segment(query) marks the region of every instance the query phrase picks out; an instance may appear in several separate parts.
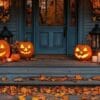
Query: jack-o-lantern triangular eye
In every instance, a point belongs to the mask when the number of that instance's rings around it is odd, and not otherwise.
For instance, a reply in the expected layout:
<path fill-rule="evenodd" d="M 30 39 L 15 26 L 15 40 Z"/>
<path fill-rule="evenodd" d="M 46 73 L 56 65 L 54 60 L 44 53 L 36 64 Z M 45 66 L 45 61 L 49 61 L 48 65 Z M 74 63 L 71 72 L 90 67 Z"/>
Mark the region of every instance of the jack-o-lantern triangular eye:
<path fill-rule="evenodd" d="M 77 47 L 75 51 L 78 52 L 81 50 L 78 48 Z"/>
<path fill-rule="evenodd" d="M 22 45 L 21 43 L 20 48 L 23 49 L 24 47 L 23 43 Z"/>
<path fill-rule="evenodd" d="M 88 50 L 86 47 L 82 50 L 85 52 L 89 51 Z"/>
<path fill-rule="evenodd" d="M 28 49 L 32 48 L 31 47 L 31 45 L 28 45 Z"/>
<path fill-rule="evenodd" d="M 4 49 L 4 45 L 2 43 L 0 47 L 2 49 Z"/>

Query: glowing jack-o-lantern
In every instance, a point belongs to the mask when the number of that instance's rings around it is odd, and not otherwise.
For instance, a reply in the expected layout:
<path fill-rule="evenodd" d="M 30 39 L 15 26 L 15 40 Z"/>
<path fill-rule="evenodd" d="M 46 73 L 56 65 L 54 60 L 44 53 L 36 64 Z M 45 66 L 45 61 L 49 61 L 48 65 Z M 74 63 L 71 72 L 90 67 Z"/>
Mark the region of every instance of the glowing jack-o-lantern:
<path fill-rule="evenodd" d="M 8 43 L 4 40 L 0 40 L 0 59 L 7 58 L 10 56 L 10 47 Z"/>
<path fill-rule="evenodd" d="M 21 57 L 24 58 L 28 58 L 32 57 L 32 56 L 34 53 L 34 47 L 32 43 L 28 41 L 29 42 L 19 42 L 18 46 L 18 50 L 20 54 Z"/>
<path fill-rule="evenodd" d="M 76 46 L 74 52 L 75 57 L 80 60 L 89 60 L 92 56 L 92 50 L 90 46 L 86 45 L 84 45 L 80 44 Z"/>

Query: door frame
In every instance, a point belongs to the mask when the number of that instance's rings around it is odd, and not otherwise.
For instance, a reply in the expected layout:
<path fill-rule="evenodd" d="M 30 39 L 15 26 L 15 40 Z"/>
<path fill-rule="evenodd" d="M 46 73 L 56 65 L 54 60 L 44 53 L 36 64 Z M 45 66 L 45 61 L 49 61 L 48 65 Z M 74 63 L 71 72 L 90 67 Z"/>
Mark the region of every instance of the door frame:
<path fill-rule="evenodd" d="M 70 15 L 70 11 L 69 4 L 70 0 L 64 0 L 65 3 L 64 4 L 65 20 L 65 21 L 64 25 L 65 24 L 64 28 L 65 26 L 64 30 L 66 38 L 66 54 L 64 55 L 73 55 L 73 45 L 75 48 L 76 43 L 77 45 L 78 37 L 77 36 L 78 32 L 77 31 L 78 25 L 75 26 L 75 29 L 72 29 L 74 28 L 70 26 L 69 23 L 70 16 L 68 15 Z M 33 32 L 32 37 L 33 37 L 35 38 L 31 39 L 34 44 L 35 49 L 37 45 L 36 44 L 36 34 L 38 31 L 37 32 L 38 28 L 38 23 L 35 21 L 38 20 L 36 16 L 36 14 L 37 16 L 39 11 L 37 10 L 39 10 L 37 4 L 38 6 L 38 0 L 33 0 L 33 29 L 32 27 Z M 71 41 L 73 40 L 68 39 L 68 38 L 70 34 L 71 30 L 73 30 L 75 34 L 74 35 L 73 39 L 74 43 L 72 42 L 71 48 L 69 52 L 70 42 Z M 36 53 L 36 48 L 35 50 L 35 54 L 38 55 L 37 51 Z M 34 15 L 35 13 L 35 17 Z"/>
<path fill-rule="evenodd" d="M 36 34 L 38 31 L 36 30 L 39 30 L 38 23 L 35 21 L 39 19 L 36 17 L 38 14 L 39 10 L 37 4 L 38 6 L 39 1 L 37 0 L 38 1 L 34 0 L 33 1 L 34 5 L 33 3 L 33 11 L 34 9 L 33 13 L 34 18 L 33 16 L 34 20 L 33 18 L 33 25 L 34 23 L 33 27 L 34 37 L 34 42 L 33 40 L 35 47 L 36 48 L 37 48 L 36 45 L 37 47 L 36 42 Z M 67 42 L 67 29 L 66 30 L 65 28 L 67 28 L 67 19 L 66 17 L 67 13 L 65 12 L 67 12 L 66 8 L 68 7 L 66 6 L 65 5 L 66 1 L 68 0 L 64 0 L 65 3 L 64 4 L 64 10 L 65 14 L 63 15 L 65 15 L 65 19 L 66 19 L 64 22 L 64 30 L 65 33 L 63 34 L 66 34 L 65 39 L 66 37 L 66 42 Z M 66 44 L 66 55 L 67 53 L 67 43 Z M 36 52 L 36 49 L 35 50 L 35 54 L 39 54 Z M 34 16 L 35 13 L 37 15 Z M 66 26 L 65 25 L 66 23 Z M 56 25 L 56 27 L 57 27 L 57 26 Z M 58 25 L 58 27 L 59 27 L 59 26 Z M 66 31 L 66 32 L 65 32 L 65 31 Z"/>

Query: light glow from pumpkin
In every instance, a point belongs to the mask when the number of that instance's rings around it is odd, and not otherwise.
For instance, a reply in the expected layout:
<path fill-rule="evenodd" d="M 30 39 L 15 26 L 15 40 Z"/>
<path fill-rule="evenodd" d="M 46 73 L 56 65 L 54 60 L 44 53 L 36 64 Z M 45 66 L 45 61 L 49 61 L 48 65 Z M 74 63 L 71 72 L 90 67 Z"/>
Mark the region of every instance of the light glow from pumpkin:
<path fill-rule="evenodd" d="M 4 46 L 2 43 L 0 47 L 1 48 L 2 48 L 3 50 Z"/>
<path fill-rule="evenodd" d="M 4 52 L 0 52 L 0 57 L 4 56 L 6 54 L 5 50 Z"/>
<path fill-rule="evenodd" d="M 8 58 L 10 54 L 10 47 L 8 43 L 4 40 L 0 40 L 0 57 L 1 59 L 6 58 Z"/>
<path fill-rule="evenodd" d="M 21 51 L 19 51 L 23 54 L 30 54 L 31 52 L 32 51 L 28 49 L 31 49 L 31 45 L 29 44 L 28 46 L 24 46 L 24 44 L 21 44 L 20 49 L 21 47 Z"/>
<path fill-rule="evenodd" d="M 88 54 L 80 55 L 79 56 L 76 52 L 75 55 L 75 56 L 81 59 L 81 58 L 85 59 L 84 58 L 88 57 Z"/>
<path fill-rule="evenodd" d="M 21 56 L 21 57 L 26 58 L 32 57 L 32 56 L 34 52 L 34 48 L 32 43 L 30 42 L 20 42 L 18 48 L 19 52 Z"/>
<path fill-rule="evenodd" d="M 86 52 L 89 50 L 86 48 L 84 48 L 83 51 Z"/>
<path fill-rule="evenodd" d="M 76 48 L 76 52 L 79 52 L 81 50 L 78 48 Z"/>
<path fill-rule="evenodd" d="M 31 52 L 32 51 L 23 50 L 25 51 L 20 51 L 21 53 L 27 55 L 25 54 L 30 54 Z"/>
<path fill-rule="evenodd" d="M 77 45 L 74 51 L 74 54 L 77 59 L 82 60 L 89 60 L 92 56 L 92 51 L 91 47 L 87 46 L 89 45 L 84 45 L 78 44 L 80 45 Z"/>
<path fill-rule="evenodd" d="M 24 47 L 24 45 L 22 43 L 20 47 L 22 50 Z"/>

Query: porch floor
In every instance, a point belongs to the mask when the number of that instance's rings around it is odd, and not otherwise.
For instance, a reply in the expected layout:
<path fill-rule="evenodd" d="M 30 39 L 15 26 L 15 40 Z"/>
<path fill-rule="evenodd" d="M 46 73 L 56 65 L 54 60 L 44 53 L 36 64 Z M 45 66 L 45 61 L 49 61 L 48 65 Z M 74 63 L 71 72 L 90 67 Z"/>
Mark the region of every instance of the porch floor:
<path fill-rule="evenodd" d="M 55 56 L 54 54 L 53 56 L 49 55 L 44 55 L 46 56 L 42 55 L 38 55 L 40 56 L 36 56 L 31 60 L 21 60 L 18 62 L 14 62 L 6 63 L 2 64 L 1 62 L 0 66 L 11 66 L 9 67 L 13 66 L 22 67 L 20 66 L 25 67 L 25 66 L 28 67 L 26 66 L 32 67 L 36 66 L 37 67 L 46 67 L 44 66 L 49 67 L 55 67 L 53 66 L 57 67 L 55 66 L 59 67 L 63 66 L 64 67 L 79 67 L 77 66 L 84 67 L 95 67 L 93 66 L 98 67 L 100 67 L 100 64 L 96 63 L 92 63 L 91 61 L 79 61 L 76 59 L 72 57 L 68 57 L 65 55 L 60 55 L 62 56 L 58 55 Z"/>
<path fill-rule="evenodd" d="M 68 57 L 64 55 L 65 56 L 52 56 L 46 55 L 48 56 L 36 56 L 31 60 L 33 61 L 28 60 L 30 61 L 25 60 L 21 60 L 18 62 L 14 62 L 2 64 L 0 66 L 0 76 L 1 78 L 5 76 L 6 78 L 7 76 L 8 80 L 9 81 L 5 82 L 0 81 L 0 84 L 6 85 L 10 84 L 11 85 L 19 85 L 17 84 L 24 85 L 100 85 L 100 81 L 92 80 L 94 81 L 88 81 L 88 79 L 91 79 L 91 77 L 98 76 L 100 75 L 100 64 L 96 63 L 92 63 L 91 61 L 87 61 L 83 62 L 84 61 L 79 61 L 76 59 L 72 57 Z M 35 77 L 33 76 L 39 77 L 42 73 L 42 75 L 51 76 L 55 76 L 59 77 L 64 76 L 75 76 L 76 74 L 80 74 L 82 76 L 87 80 L 83 80 L 77 83 L 73 81 L 56 82 L 42 81 L 44 82 L 38 81 L 30 81 L 16 82 L 13 80 L 17 77 L 22 77 L 20 78 L 27 77 L 25 78 Z"/>

